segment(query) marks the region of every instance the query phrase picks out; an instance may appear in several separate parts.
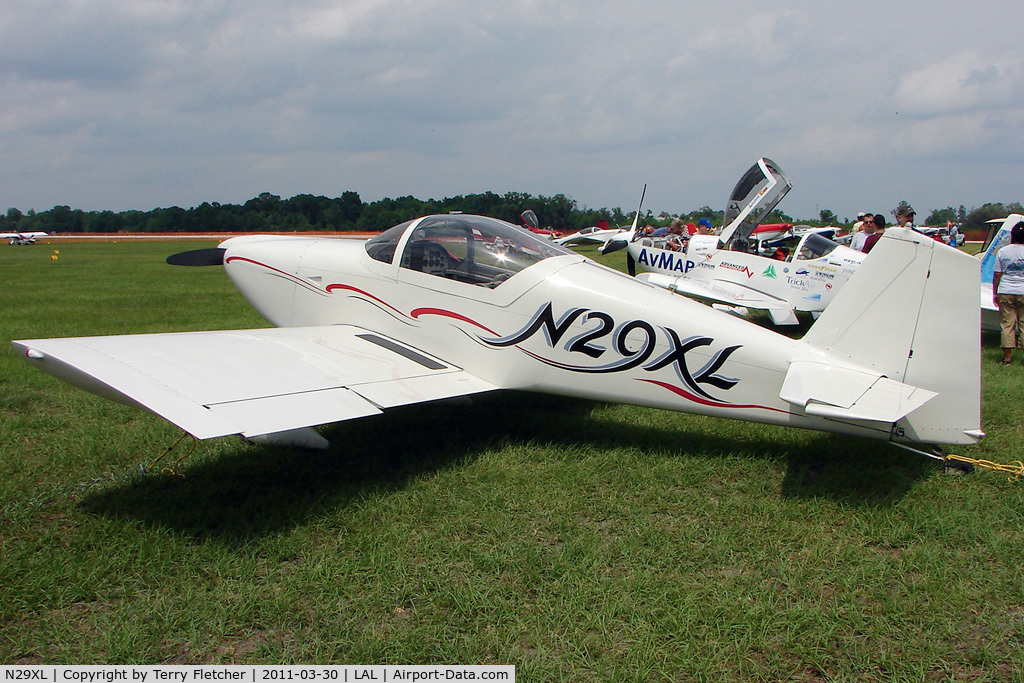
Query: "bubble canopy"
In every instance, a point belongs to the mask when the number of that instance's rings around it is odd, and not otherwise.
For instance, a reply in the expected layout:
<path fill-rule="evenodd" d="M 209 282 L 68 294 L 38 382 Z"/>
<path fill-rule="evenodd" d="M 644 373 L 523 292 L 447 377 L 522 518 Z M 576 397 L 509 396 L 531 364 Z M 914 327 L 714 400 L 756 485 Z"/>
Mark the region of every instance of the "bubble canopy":
<path fill-rule="evenodd" d="M 463 214 L 449 214 L 423 217 L 397 225 L 366 242 L 367 253 L 376 260 L 386 263 L 394 263 L 396 253 L 401 252 L 400 267 L 471 284 L 494 288 L 529 266 L 552 257 L 574 253 L 511 223 L 482 216 Z"/>

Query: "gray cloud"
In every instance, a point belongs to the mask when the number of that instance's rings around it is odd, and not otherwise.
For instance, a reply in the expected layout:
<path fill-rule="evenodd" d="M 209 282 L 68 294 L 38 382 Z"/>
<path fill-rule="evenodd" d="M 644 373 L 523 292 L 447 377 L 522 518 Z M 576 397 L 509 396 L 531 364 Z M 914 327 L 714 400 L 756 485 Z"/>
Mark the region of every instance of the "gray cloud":
<path fill-rule="evenodd" d="M 971 8 L 950 2 L 884 4 L 871 0 L 847 8 L 795 0 L 768 6 L 747 1 L 720 6 L 659 0 L 636 7 L 605 1 L 550 4 L 520 0 L 489 7 L 462 0 L 253 1 L 169 0 L 16 3 L 0 0 L 0 205 L 45 209 L 55 204 L 118 209 L 244 200 L 264 190 L 282 194 L 359 192 L 366 200 L 409 194 L 438 197 L 489 190 L 568 194 L 587 206 L 633 206 L 645 181 L 651 209 L 674 211 L 721 204 L 739 173 L 759 155 L 772 156 L 797 185 L 782 208 L 805 217 L 824 207 L 843 215 L 908 199 L 921 209 L 1017 200 L 1024 147 L 1024 53 L 1009 19 L 1017 10 L 1005 0 Z"/>

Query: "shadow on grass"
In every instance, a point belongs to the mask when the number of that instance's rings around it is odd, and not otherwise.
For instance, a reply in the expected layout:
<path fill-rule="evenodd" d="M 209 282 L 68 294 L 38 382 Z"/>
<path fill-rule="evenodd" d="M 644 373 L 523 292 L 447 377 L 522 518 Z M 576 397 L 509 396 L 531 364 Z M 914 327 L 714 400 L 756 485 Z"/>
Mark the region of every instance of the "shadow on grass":
<path fill-rule="evenodd" d="M 87 497 L 81 504 L 86 511 L 106 517 L 135 520 L 149 526 L 169 528 L 199 541 L 213 541 L 234 545 L 293 528 L 304 521 L 405 487 L 411 481 L 469 461 L 485 450 L 510 442 L 639 449 L 642 453 L 777 459 L 782 448 L 789 467 L 781 493 L 787 497 L 830 498 L 854 504 L 887 505 L 897 500 L 929 470 L 916 459 L 881 443 L 824 435 L 795 444 L 769 440 L 743 441 L 696 430 L 623 424 L 590 417 L 598 403 L 580 400 L 567 404 L 565 398 L 507 392 L 480 397 L 470 405 L 435 404 L 392 410 L 384 417 L 337 424 L 324 432 L 332 445 L 328 451 L 310 451 L 273 447 L 238 446 L 236 455 L 208 458 L 186 468 L 187 479 L 152 476 Z"/>
<path fill-rule="evenodd" d="M 784 497 L 817 499 L 821 498 L 856 506 L 889 506 L 901 500 L 915 483 L 942 470 L 942 464 L 932 459 L 901 450 L 890 444 L 834 435 L 823 435 L 807 448 L 789 452 L 787 472 L 780 491 Z"/>
<path fill-rule="evenodd" d="M 195 539 L 240 544 L 259 537 L 285 531 L 326 512 L 399 490 L 412 481 L 466 461 L 515 434 L 525 440 L 547 430 L 538 425 L 557 419 L 584 420 L 594 404 L 582 402 L 567 411 L 561 399 L 513 394 L 487 395 L 465 405 L 442 402 L 389 410 L 386 416 L 335 424 L 322 433 L 332 442 L 329 450 L 317 451 L 268 446 L 239 445 L 228 455 L 204 459 L 185 466 L 185 478 L 148 476 L 83 499 L 81 505 L 87 512 L 175 530 Z"/>

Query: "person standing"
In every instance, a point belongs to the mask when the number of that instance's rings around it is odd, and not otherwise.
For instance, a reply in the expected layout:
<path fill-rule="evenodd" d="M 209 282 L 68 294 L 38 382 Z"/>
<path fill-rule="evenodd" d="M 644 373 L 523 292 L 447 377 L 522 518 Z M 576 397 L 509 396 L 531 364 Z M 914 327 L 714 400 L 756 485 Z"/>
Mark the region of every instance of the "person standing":
<path fill-rule="evenodd" d="M 882 236 L 885 228 L 885 217 L 881 214 L 875 214 L 872 220 L 865 222 L 865 229 L 862 231 L 868 234 L 863 244 L 861 251 L 868 253 Z"/>
<path fill-rule="evenodd" d="M 858 222 L 855 224 L 850 245 L 851 248 L 857 251 L 863 251 L 864 244 L 868 236 L 874 233 L 873 214 L 868 213 L 858 214 Z"/>
<path fill-rule="evenodd" d="M 895 211 L 896 223 L 896 227 L 915 229 L 914 222 L 916 215 L 916 213 L 910 205 L 904 201 L 900 203 L 900 204 Z"/>
<path fill-rule="evenodd" d="M 864 224 L 865 220 L 867 220 L 874 216 L 873 214 L 866 212 L 861 212 L 857 214 L 857 220 L 852 227 L 850 232 L 851 236 L 855 235 L 863 229 Z"/>
<path fill-rule="evenodd" d="M 1018 222 L 1011 230 L 1011 243 L 1003 247 L 997 252 L 993 279 L 993 302 L 999 309 L 1001 331 L 1002 365 L 1010 365 L 1013 348 L 1024 348 L 1024 222 Z"/>

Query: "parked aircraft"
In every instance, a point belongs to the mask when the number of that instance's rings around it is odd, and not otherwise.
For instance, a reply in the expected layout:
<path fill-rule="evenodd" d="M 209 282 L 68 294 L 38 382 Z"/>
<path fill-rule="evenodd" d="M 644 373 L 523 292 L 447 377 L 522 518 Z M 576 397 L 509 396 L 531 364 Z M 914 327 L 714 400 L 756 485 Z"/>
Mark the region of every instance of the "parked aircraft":
<path fill-rule="evenodd" d="M 979 256 L 981 260 L 981 286 L 980 290 L 981 322 L 982 330 L 1000 332 L 1000 322 L 999 311 L 993 300 L 993 284 L 995 260 L 998 250 L 1010 243 L 1010 232 L 1015 225 L 1024 220 L 1024 215 L 1018 214 L 1011 214 L 1003 219 L 995 219 L 988 221 L 990 228 Z"/>
<path fill-rule="evenodd" d="M 8 233 L 0 233 L 0 239 L 8 239 L 10 245 L 25 245 L 34 244 L 37 238 L 48 236 L 46 232 L 10 232 Z"/>
<path fill-rule="evenodd" d="M 798 324 L 797 311 L 818 314 L 826 308 L 867 255 L 827 239 L 834 231 L 809 229 L 795 233 L 790 225 L 783 233 L 781 226 L 763 233 L 776 239 L 759 240 L 757 234 L 760 221 L 767 217 L 793 185 L 773 161 L 761 157 L 742 177 L 732 192 L 726 209 L 724 226 L 718 235 L 695 235 L 687 239 L 674 236 L 659 239 L 636 234 L 627 245 L 630 273 L 637 268 L 645 271 L 639 278 L 681 294 L 711 303 L 717 307 L 745 316 L 749 309 L 767 310 L 776 325 Z M 788 238 L 776 238 L 788 232 Z"/>
<path fill-rule="evenodd" d="M 892 229 L 804 338 L 796 340 L 622 274 L 502 221 L 472 215 L 437 215 L 405 222 L 365 242 L 307 237 L 236 236 L 218 247 L 169 257 L 173 264 L 221 264 L 244 297 L 277 328 L 14 341 L 15 348 L 33 366 L 102 396 L 146 408 L 201 439 L 233 434 L 275 442 L 321 447 L 328 444 L 311 426 L 378 414 L 393 407 L 508 388 L 645 406 L 886 440 L 934 457 L 934 444 L 970 444 L 980 439 L 980 341 L 975 328 L 978 260 L 910 231 Z"/>
<path fill-rule="evenodd" d="M 521 227 L 535 234 L 545 236 L 550 239 L 554 239 L 559 236 L 558 232 L 549 229 L 541 228 L 536 213 L 532 210 L 526 210 L 521 213 L 520 218 L 523 223 Z"/>
<path fill-rule="evenodd" d="M 576 232 L 558 238 L 553 241 L 564 246 L 587 244 L 604 244 L 611 238 L 628 232 L 628 229 L 608 227 L 607 221 L 603 221 L 597 226 L 593 226 L 582 229 Z"/>
<path fill-rule="evenodd" d="M 637 232 L 643 203 L 646 193 L 646 183 L 643 188 L 638 208 L 630 228 L 591 227 L 555 240 L 560 244 L 568 246 L 577 244 L 596 243 L 602 244 L 597 250 L 602 254 L 611 253 L 625 246 L 627 242 Z"/>

